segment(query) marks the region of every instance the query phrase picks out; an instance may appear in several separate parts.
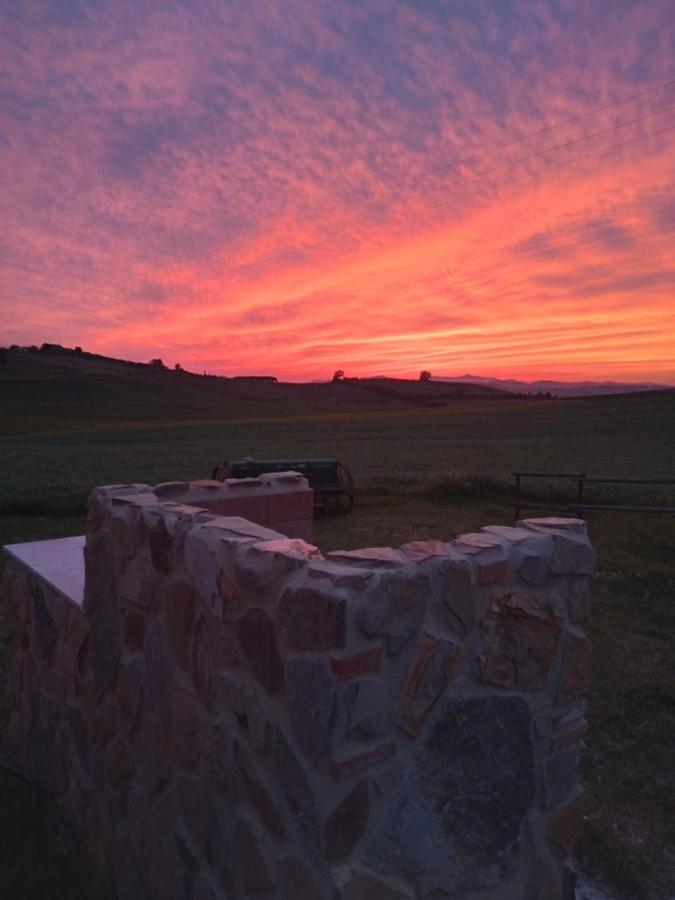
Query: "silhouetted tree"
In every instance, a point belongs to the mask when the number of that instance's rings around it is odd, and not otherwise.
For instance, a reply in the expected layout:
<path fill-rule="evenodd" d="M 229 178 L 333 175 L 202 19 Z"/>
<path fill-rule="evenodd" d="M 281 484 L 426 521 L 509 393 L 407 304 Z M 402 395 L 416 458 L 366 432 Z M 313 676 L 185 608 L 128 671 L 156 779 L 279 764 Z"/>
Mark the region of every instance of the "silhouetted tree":
<path fill-rule="evenodd" d="M 421 371 L 419 376 L 419 380 L 423 382 L 427 382 L 431 380 L 431 372 L 427 370 L 422 370 L 424 371 Z"/>
<path fill-rule="evenodd" d="M 338 383 L 343 381 L 345 374 L 343 369 L 339 369 L 334 372 L 332 379 L 332 383 Z"/>
<path fill-rule="evenodd" d="M 174 367 L 174 370 L 178 372 L 184 371 L 183 370 L 181 364 L 177 362 Z"/>
<path fill-rule="evenodd" d="M 161 358 L 153 358 L 155 359 L 151 359 L 149 365 L 159 368 L 166 368 Z"/>

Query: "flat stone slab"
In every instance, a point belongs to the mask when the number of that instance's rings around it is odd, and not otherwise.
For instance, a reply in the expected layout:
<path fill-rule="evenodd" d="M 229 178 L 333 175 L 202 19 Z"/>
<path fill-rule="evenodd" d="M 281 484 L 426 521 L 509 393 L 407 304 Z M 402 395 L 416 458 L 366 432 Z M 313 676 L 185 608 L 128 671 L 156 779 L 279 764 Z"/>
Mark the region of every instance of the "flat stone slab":
<path fill-rule="evenodd" d="M 22 564 L 57 592 L 79 607 L 83 607 L 85 578 L 84 555 L 85 535 L 4 546 L 5 553 Z"/>

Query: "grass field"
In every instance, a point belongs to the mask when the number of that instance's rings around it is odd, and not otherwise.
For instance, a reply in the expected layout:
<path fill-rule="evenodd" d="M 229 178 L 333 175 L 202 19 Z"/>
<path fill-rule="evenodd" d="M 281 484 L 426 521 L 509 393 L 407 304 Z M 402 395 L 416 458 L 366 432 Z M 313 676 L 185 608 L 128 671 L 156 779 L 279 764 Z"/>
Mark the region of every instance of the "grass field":
<path fill-rule="evenodd" d="M 338 456 L 355 472 L 360 490 L 352 516 L 317 521 L 316 541 L 323 550 L 380 544 L 397 545 L 409 539 L 450 536 L 492 522 L 510 522 L 513 513 L 506 502 L 508 475 L 515 468 L 553 468 L 602 474 L 675 477 L 675 392 L 580 400 L 542 401 L 451 398 L 441 407 L 336 409 L 328 403 L 307 410 L 303 402 L 289 410 L 278 402 L 273 417 L 252 402 L 240 401 L 235 414 L 217 416 L 173 402 L 166 391 L 149 402 L 146 396 L 123 418 L 114 400 L 86 418 L 92 399 L 74 397 L 54 416 L 22 392 L 26 408 L 17 414 L 18 398 L 0 410 L 0 544 L 83 531 L 83 498 L 93 484 L 205 477 L 218 460 L 243 456 Z M 675 691 L 672 674 L 675 586 L 675 519 L 669 516 L 595 515 L 590 520 L 590 534 L 599 551 L 599 570 L 593 581 L 594 681 L 584 768 L 590 795 L 588 829 L 577 858 L 587 870 L 603 874 L 620 896 L 660 900 L 675 895 L 675 847 L 671 752 L 675 720 Z M 21 846 L 21 855 L 0 868 L 0 895 L 27 898 L 93 898 L 82 851 L 53 810 L 45 808 L 31 816 L 0 816 L 0 853 Z M 0 780 L 0 808 L 10 808 L 25 789 L 11 780 Z M 11 382 L 3 382 L 4 397 L 12 392 Z"/>

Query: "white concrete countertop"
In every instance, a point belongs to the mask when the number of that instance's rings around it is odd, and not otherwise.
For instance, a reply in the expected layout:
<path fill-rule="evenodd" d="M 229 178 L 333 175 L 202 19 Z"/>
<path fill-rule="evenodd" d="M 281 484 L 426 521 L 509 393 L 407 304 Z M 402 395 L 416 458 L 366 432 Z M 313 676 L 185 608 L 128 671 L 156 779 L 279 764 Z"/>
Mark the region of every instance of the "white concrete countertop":
<path fill-rule="evenodd" d="M 7 545 L 3 548 L 8 555 L 21 563 L 56 591 L 79 607 L 83 607 L 85 575 L 83 550 L 85 542 L 85 535 L 19 544 Z"/>

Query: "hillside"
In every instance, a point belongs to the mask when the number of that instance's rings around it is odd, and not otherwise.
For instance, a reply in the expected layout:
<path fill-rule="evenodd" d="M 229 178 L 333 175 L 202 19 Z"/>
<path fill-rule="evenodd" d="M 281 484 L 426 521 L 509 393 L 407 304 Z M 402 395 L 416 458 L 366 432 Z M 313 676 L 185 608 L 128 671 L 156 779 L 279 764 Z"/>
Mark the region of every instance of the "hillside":
<path fill-rule="evenodd" d="M 389 410 L 442 406 L 451 401 L 478 402 L 484 399 L 510 399 L 509 393 L 481 385 L 410 381 L 391 379 L 349 380 L 339 383 L 288 383 L 250 378 L 227 378 L 200 375 L 88 354 L 29 351 L 10 349 L 0 353 L 0 433 L 15 434 L 39 431 L 58 431 L 108 425 L 239 420 L 244 419 L 264 419 L 373 410 Z"/>

